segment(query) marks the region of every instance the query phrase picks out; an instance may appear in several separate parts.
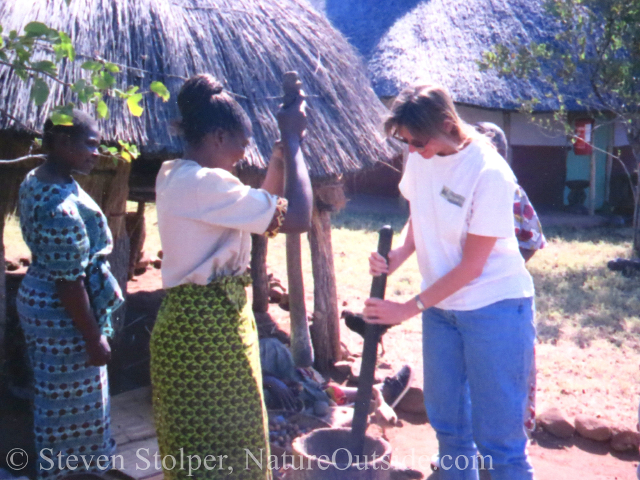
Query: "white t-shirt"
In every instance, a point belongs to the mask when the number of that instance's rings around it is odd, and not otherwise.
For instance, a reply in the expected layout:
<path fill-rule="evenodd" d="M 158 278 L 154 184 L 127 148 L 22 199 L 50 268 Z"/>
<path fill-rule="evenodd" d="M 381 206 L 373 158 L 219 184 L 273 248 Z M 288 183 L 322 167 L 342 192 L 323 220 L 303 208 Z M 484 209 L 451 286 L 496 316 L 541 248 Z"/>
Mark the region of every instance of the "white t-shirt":
<path fill-rule="evenodd" d="M 156 198 L 158 225 L 163 252 L 162 273 L 163 287 L 168 288 L 187 283 L 205 285 L 217 277 L 242 274 L 249 264 L 251 249 L 251 233 L 264 234 L 274 217 L 278 197 L 260 189 L 255 189 L 243 184 L 237 177 L 222 169 L 205 168 L 191 160 L 178 159 L 163 163 L 156 180 Z"/>
<path fill-rule="evenodd" d="M 425 290 L 461 262 L 465 240 L 468 233 L 498 238 L 481 275 L 436 306 L 448 310 L 471 310 L 483 307 L 504 299 L 530 297 L 534 295 L 533 283 L 520 253 L 514 231 L 513 200 L 516 187 L 516 180 L 509 166 L 491 146 L 481 141 L 474 141 L 458 153 L 447 156 L 435 156 L 428 160 L 415 153 L 409 155 L 399 189 L 410 204 L 411 218 L 419 267 L 423 280 L 421 287 Z"/>

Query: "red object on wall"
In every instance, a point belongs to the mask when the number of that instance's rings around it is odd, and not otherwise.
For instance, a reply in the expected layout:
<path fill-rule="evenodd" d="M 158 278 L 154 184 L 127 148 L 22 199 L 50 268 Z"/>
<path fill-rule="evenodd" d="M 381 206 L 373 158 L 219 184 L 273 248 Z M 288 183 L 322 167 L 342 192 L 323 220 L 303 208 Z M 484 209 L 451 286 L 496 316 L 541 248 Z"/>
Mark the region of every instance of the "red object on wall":
<path fill-rule="evenodd" d="M 575 119 L 575 135 L 578 137 L 574 144 L 574 153 L 577 155 L 590 155 L 592 152 L 593 128 L 594 124 L 594 120 L 589 118 Z"/>

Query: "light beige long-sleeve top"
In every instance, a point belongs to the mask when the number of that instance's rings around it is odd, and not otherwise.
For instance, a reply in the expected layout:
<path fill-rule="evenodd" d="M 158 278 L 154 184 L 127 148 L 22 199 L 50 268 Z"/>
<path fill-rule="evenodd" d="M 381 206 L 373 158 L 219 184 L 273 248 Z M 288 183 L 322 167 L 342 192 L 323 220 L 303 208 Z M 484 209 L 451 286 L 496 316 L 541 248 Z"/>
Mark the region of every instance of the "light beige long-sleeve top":
<path fill-rule="evenodd" d="M 262 189 L 255 189 L 243 184 L 237 177 L 222 169 L 206 168 L 191 160 L 177 159 L 163 163 L 156 180 L 156 200 L 159 232 L 163 251 L 162 276 L 164 289 L 188 283 L 204 285 L 221 276 L 240 275 L 246 271 L 250 258 L 252 233 L 263 234 L 270 227 L 279 199 Z"/>

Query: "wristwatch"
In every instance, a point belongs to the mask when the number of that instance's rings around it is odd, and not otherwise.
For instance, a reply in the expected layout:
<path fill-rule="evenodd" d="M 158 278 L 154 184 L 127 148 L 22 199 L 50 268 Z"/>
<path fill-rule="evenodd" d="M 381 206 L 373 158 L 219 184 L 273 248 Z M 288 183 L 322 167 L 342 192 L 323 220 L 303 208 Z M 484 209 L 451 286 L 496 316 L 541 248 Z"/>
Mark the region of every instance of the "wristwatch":
<path fill-rule="evenodd" d="M 417 306 L 421 312 L 425 310 L 427 308 L 421 300 L 419 294 L 414 297 Z"/>

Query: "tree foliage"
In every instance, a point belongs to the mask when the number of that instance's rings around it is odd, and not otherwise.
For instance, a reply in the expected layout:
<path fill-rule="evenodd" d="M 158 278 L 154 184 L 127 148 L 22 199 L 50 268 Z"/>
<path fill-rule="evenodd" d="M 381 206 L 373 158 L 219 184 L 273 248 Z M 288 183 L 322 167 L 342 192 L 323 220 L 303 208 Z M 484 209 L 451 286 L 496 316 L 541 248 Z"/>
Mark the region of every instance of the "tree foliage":
<path fill-rule="evenodd" d="M 116 97 L 125 102 L 131 115 L 138 117 L 142 115 L 144 108 L 141 104 L 146 94 L 155 94 L 166 103 L 171 95 L 163 83 L 156 81 L 151 83 L 149 92 L 140 92 L 137 85 L 126 89 L 119 87 L 118 76 L 122 67 L 98 57 L 82 61 L 80 67 L 84 75 L 69 81 L 59 76 L 59 68 L 64 62 L 71 63 L 79 61 L 71 38 L 64 32 L 51 28 L 40 22 L 30 22 L 24 28 L 24 32 L 20 35 L 15 29 L 6 34 L 0 24 L 0 66 L 5 66 L 24 82 L 26 88 L 30 88 L 30 99 L 38 106 L 43 105 L 49 97 L 50 91 L 49 82 L 53 81 L 62 85 L 71 92 L 75 101 L 55 106 L 51 112 L 51 118 L 55 125 L 72 125 L 71 111 L 77 104 L 89 104 L 94 106 L 96 117 L 104 119 L 109 117 L 109 108 L 105 100 L 110 97 Z M 117 147 L 104 147 L 104 154 L 118 155 L 129 161 L 137 157 L 139 153 L 136 146 L 120 140 Z M 0 112 L 19 124 L 16 116 L 6 111 Z"/>
<path fill-rule="evenodd" d="M 554 34 L 548 41 L 523 43 L 518 39 L 508 43 L 497 44 L 484 53 L 479 65 L 482 70 L 495 69 L 499 75 L 535 78 L 544 82 L 549 88 L 548 96 L 557 98 L 560 105 L 556 117 L 566 120 L 568 99 L 560 92 L 577 91 L 576 87 L 589 93 L 583 97 L 570 99 L 586 110 L 596 114 L 604 114 L 626 125 L 627 137 L 636 159 L 636 163 L 640 164 L 640 0 L 543 0 L 549 19 L 557 22 L 553 27 Z M 634 190 L 635 201 L 634 228 L 634 252 L 640 256 L 640 192 L 637 185 Z M 532 110 L 539 99 L 523 99 L 523 108 Z"/>
<path fill-rule="evenodd" d="M 566 100 L 560 92 L 568 90 L 562 86 L 588 85 L 590 93 L 587 98 L 573 99 L 585 108 L 600 112 L 612 113 L 626 122 L 633 132 L 633 126 L 640 116 L 640 8 L 640 0 L 544 0 L 544 6 L 550 17 L 557 22 L 555 35 L 550 41 L 522 43 L 519 39 L 509 43 L 498 44 L 484 54 L 480 65 L 481 69 L 495 69 L 501 76 L 536 77 L 549 86 L 549 95 L 557 97 L 561 105 L 560 111 L 564 113 Z M 537 99 L 523 99 L 535 106 Z M 640 135 L 636 143 L 640 146 Z M 629 141 L 634 143 L 635 136 Z"/>

